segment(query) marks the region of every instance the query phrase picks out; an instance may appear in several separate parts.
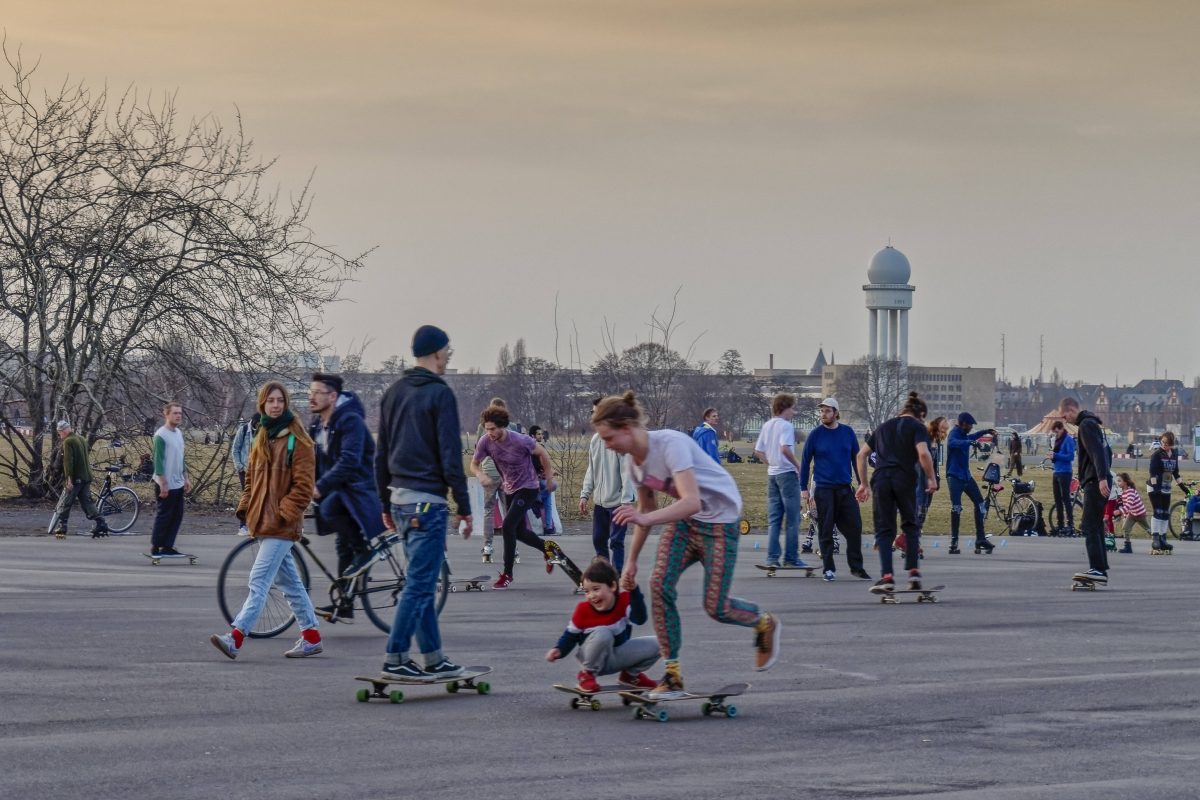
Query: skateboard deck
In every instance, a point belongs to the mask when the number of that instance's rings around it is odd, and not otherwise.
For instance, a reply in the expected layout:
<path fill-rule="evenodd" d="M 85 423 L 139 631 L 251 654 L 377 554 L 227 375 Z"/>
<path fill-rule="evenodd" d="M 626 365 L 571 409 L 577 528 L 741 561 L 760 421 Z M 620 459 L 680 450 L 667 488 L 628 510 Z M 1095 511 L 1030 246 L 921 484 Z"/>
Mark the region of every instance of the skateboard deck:
<path fill-rule="evenodd" d="M 663 699 L 651 699 L 645 694 L 632 691 L 621 692 L 619 696 L 633 706 L 633 719 L 652 719 L 661 722 L 669 722 L 669 716 L 666 708 L 660 706 L 667 703 L 690 700 L 702 700 L 701 711 L 704 716 L 722 714 L 728 718 L 736 717 L 739 711 L 735 705 L 725 703 L 726 698 L 739 696 L 751 687 L 749 683 L 733 683 L 725 686 L 713 692 L 687 693 L 679 697 Z"/>
<path fill-rule="evenodd" d="M 571 709 L 584 708 L 589 708 L 593 711 L 600 711 L 601 703 L 596 697 L 600 695 L 611 694 L 621 695 L 622 704 L 628 706 L 633 702 L 623 696 L 626 693 L 636 694 L 641 691 L 629 686 L 619 684 L 607 685 L 602 685 L 598 691 L 588 692 L 577 687 L 560 684 L 554 684 L 553 689 L 566 693 L 575 695 L 570 702 Z"/>
<path fill-rule="evenodd" d="M 555 542 L 548 542 L 553 545 L 555 555 L 550 558 L 547 562 L 553 565 L 559 566 L 563 571 L 573 582 L 577 588 L 581 586 L 582 582 L 582 572 L 574 562 L 563 552 L 561 547 Z"/>
<path fill-rule="evenodd" d="M 461 688 L 472 690 L 481 695 L 490 694 L 491 686 L 489 682 L 475 680 L 492 672 L 492 668 L 487 666 L 469 666 L 461 674 L 453 677 L 437 678 L 430 680 L 395 678 L 384 678 L 380 676 L 356 676 L 354 680 L 367 682 L 372 685 L 372 689 L 362 688 L 356 691 L 356 699 L 360 702 L 367 702 L 373 698 L 389 700 L 393 704 L 404 703 L 405 696 L 403 691 L 387 687 L 397 685 L 423 686 L 441 684 L 445 684 L 447 692 L 454 694 Z"/>
<path fill-rule="evenodd" d="M 1098 585 L 1107 585 L 1101 584 L 1089 578 L 1086 578 L 1080 575 L 1076 575 L 1072 577 L 1072 591 L 1081 590 L 1095 591 Z"/>
<path fill-rule="evenodd" d="M 164 555 L 163 554 L 157 555 L 146 553 L 142 553 L 143 556 L 149 559 L 152 565 L 158 565 L 163 561 L 175 561 L 184 559 L 188 560 L 189 564 L 196 565 L 198 556 L 190 554 Z"/>
<path fill-rule="evenodd" d="M 766 572 L 766 578 L 775 577 L 777 571 L 805 571 L 805 577 L 813 577 L 816 570 L 820 569 L 820 566 L 771 566 L 763 564 L 754 564 L 755 567 Z"/>
<path fill-rule="evenodd" d="M 881 603 L 890 604 L 898 604 L 899 600 L 896 599 L 895 595 L 900 594 L 914 594 L 918 595 L 916 599 L 917 603 L 924 602 L 934 603 L 938 601 L 934 593 L 945 589 L 944 584 L 919 590 L 898 589 L 888 592 L 872 592 L 879 595 Z"/>
<path fill-rule="evenodd" d="M 473 590 L 484 591 L 484 585 L 491 580 L 489 575 L 484 574 L 468 579 L 457 579 L 449 581 L 449 591 L 456 592 L 459 590 L 459 586 L 463 586 L 463 591 L 468 592 Z"/>

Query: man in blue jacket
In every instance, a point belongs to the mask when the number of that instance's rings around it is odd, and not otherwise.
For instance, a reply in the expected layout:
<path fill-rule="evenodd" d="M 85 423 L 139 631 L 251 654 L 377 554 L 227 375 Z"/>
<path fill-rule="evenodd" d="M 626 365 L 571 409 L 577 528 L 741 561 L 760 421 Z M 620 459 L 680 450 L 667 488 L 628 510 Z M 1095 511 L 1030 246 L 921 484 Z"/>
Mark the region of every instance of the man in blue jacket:
<path fill-rule="evenodd" d="M 721 461 L 718 446 L 718 438 L 717 427 L 720 418 L 717 409 L 711 407 L 704 410 L 702 418 L 703 422 L 692 431 L 692 437 L 708 455 L 720 465 Z"/>
<path fill-rule="evenodd" d="M 387 528 L 403 535 L 409 562 L 407 580 L 392 625 L 381 676 L 429 680 L 462 674 L 463 668 L 444 657 L 434 599 L 437 581 L 444 561 L 448 516 L 447 491 L 452 492 L 464 538 L 469 538 L 472 530 L 471 506 L 463 462 L 460 425 L 455 395 L 442 378 L 452 352 L 446 332 L 427 324 L 416 331 L 411 345 L 416 364 L 388 389 L 381 402 L 375 470 L 378 495 L 384 505 L 383 520 Z M 414 636 L 424 661 L 423 667 L 408 655 Z"/>
<path fill-rule="evenodd" d="M 993 429 L 971 433 L 977 421 L 970 413 L 964 411 L 958 417 L 956 426 L 951 429 L 947 443 L 946 473 L 949 486 L 951 506 L 951 533 L 950 554 L 960 554 L 958 545 L 962 508 L 962 496 L 964 491 L 973 504 L 976 539 L 975 544 L 976 555 L 982 552 L 990 554 L 994 548 L 986 538 L 983 520 L 983 499 L 981 491 L 970 470 L 970 455 L 974 442 L 985 435 L 994 434 Z"/>
<path fill-rule="evenodd" d="M 316 445 L 316 479 L 314 499 L 317 503 L 316 521 L 319 534 L 335 533 L 339 575 L 353 575 L 370 561 L 370 541 L 383 532 L 382 512 L 373 477 L 375 446 L 365 421 L 365 408 L 353 392 L 345 391 L 342 376 L 315 372 L 309 390 L 309 409 L 313 416 L 309 431 Z M 340 607 L 328 606 L 317 609 L 317 613 L 332 622 L 353 620 L 352 605 L 346 604 Z"/>

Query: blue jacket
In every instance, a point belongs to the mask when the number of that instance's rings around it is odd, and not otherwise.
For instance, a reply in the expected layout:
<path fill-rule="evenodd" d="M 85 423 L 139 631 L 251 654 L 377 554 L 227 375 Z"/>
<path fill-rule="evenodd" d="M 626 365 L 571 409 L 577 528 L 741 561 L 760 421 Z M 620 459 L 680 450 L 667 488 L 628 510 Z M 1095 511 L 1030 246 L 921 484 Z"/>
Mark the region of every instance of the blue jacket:
<path fill-rule="evenodd" d="M 1071 474 L 1073 470 L 1076 450 L 1076 443 L 1074 438 L 1070 434 L 1065 434 L 1061 441 L 1061 445 L 1052 454 L 1053 474 Z"/>
<path fill-rule="evenodd" d="M 706 424 L 702 424 L 694 429 L 692 433 L 692 437 L 708 455 L 719 464 L 721 460 L 718 447 L 718 439 L 716 431 Z"/>
<path fill-rule="evenodd" d="M 971 476 L 969 460 L 972 444 L 977 440 L 988 433 L 987 429 L 966 434 L 961 427 L 954 425 L 950 429 L 946 445 L 946 465 L 945 472 L 946 476 L 966 481 L 975 479 Z"/>
<path fill-rule="evenodd" d="M 365 410 L 359 398 L 352 392 L 343 392 L 339 395 L 324 436 L 324 446 L 317 446 L 316 471 L 316 488 L 320 494 L 317 523 L 322 533 L 332 532 L 327 527 L 335 518 L 349 516 L 369 540 L 383 531 L 382 510 L 374 487 L 373 468 L 375 457 L 375 444 L 365 422 Z M 309 427 L 315 442 L 320 440 L 322 424 L 318 416 Z"/>

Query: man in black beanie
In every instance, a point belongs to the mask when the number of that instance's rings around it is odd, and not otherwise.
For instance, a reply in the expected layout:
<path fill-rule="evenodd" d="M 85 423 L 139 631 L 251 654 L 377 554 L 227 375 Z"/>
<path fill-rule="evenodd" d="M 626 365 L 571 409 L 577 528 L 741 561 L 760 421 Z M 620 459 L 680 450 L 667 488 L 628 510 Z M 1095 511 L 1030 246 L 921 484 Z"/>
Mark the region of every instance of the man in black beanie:
<path fill-rule="evenodd" d="M 452 492 L 464 538 L 472 532 L 472 517 L 463 460 L 457 402 L 452 390 L 442 378 L 452 352 L 446 332 L 427 324 L 415 332 L 411 348 L 416 362 L 382 397 L 375 466 L 377 491 L 384 508 L 383 524 L 404 534 L 409 566 L 406 582 L 391 629 L 381 676 L 428 680 L 462 674 L 463 668 L 444 657 L 434 600 L 437 582 L 444 560 L 448 515 L 447 491 Z M 424 663 L 420 665 L 409 654 L 414 636 Z"/>

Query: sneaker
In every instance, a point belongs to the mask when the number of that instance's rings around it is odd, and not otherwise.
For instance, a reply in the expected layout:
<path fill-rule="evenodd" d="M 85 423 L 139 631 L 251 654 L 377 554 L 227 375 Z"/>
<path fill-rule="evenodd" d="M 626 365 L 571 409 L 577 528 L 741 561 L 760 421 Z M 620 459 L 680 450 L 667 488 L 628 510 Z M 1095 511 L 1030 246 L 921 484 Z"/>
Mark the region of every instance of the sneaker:
<path fill-rule="evenodd" d="M 489 556 L 493 555 L 494 550 L 492 544 L 488 543 L 490 544 L 485 544 L 481 550 L 481 554 L 485 556 Z"/>
<path fill-rule="evenodd" d="M 230 659 L 236 659 L 238 652 L 238 648 L 231 633 L 225 634 L 215 634 L 210 636 L 210 643 Z"/>
<path fill-rule="evenodd" d="M 441 661 L 434 665 L 425 667 L 424 673 L 434 679 L 445 678 L 451 678 L 459 676 L 465 671 L 463 667 L 453 663 L 444 657 Z"/>
<path fill-rule="evenodd" d="M 893 592 L 895 588 L 894 580 L 892 574 L 886 574 L 879 580 L 875 582 L 869 590 L 872 593 L 880 594 Z"/>
<path fill-rule="evenodd" d="M 315 613 L 323 619 L 331 623 L 338 623 L 353 624 L 354 618 L 354 611 L 352 606 L 342 605 L 326 605 L 315 609 Z"/>
<path fill-rule="evenodd" d="M 577 688 L 582 692 L 594 693 L 601 691 L 601 687 L 594 674 L 587 670 L 581 670 L 577 676 Z"/>
<path fill-rule="evenodd" d="M 301 637 L 290 650 L 286 651 L 284 655 L 289 658 L 302 658 L 317 655 L 324 651 L 320 641 L 312 643 Z"/>
<path fill-rule="evenodd" d="M 165 547 L 159 549 L 158 555 L 167 556 L 178 556 L 183 555 L 173 547 Z"/>
<path fill-rule="evenodd" d="M 856 569 L 851 569 L 851 575 L 858 578 L 866 580 L 870 580 L 871 576 L 863 569 L 860 568 Z"/>
<path fill-rule="evenodd" d="M 779 559 L 767 559 L 764 566 L 777 568 L 781 566 Z"/>
<path fill-rule="evenodd" d="M 663 677 L 647 695 L 647 699 L 654 700 L 665 700 L 683 697 L 687 694 L 685 690 L 678 662 L 668 662 Z"/>
<path fill-rule="evenodd" d="M 634 676 L 623 670 L 618 677 L 618 681 L 623 685 L 632 687 L 639 690 L 654 690 L 658 684 L 645 673 L 640 673 Z"/>
<path fill-rule="evenodd" d="M 401 664 L 385 664 L 381 670 L 380 677 L 387 679 L 400 679 L 420 681 L 428 681 L 432 680 L 431 676 L 419 667 L 413 660 L 410 659 Z"/>
<path fill-rule="evenodd" d="M 766 671 L 774 665 L 778 657 L 782 625 L 773 614 L 765 613 L 756 627 L 755 644 L 756 656 L 755 665 L 756 671 Z"/>
<path fill-rule="evenodd" d="M 801 568 L 805 568 L 809 566 L 803 560 L 799 559 L 795 559 L 793 560 L 785 560 L 784 565 L 788 567 Z"/>
<path fill-rule="evenodd" d="M 501 573 L 498 579 L 493 583 L 491 588 L 494 590 L 500 590 L 509 588 L 512 583 L 512 577 L 506 573 Z"/>
<path fill-rule="evenodd" d="M 823 579 L 827 582 L 832 582 L 836 579 L 836 575 L 834 570 L 825 570 L 823 574 Z"/>
<path fill-rule="evenodd" d="M 1107 576 L 1105 572 L 1094 569 L 1090 569 L 1085 572 L 1076 573 L 1074 577 L 1077 579 L 1081 579 L 1095 583 L 1103 584 L 1107 584 Z"/>
<path fill-rule="evenodd" d="M 805 544 L 807 545 L 802 546 L 801 550 L 801 554 L 813 554 L 813 546 Z"/>
<path fill-rule="evenodd" d="M 911 591 L 920 591 L 922 587 L 919 570 L 909 570 L 909 578 L 908 589 Z"/>
<path fill-rule="evenodd" d="M 243 524 L 239 526 L 237 534 L 240 537 L 248 537 L 250 534 L 247 526 Z"/>

